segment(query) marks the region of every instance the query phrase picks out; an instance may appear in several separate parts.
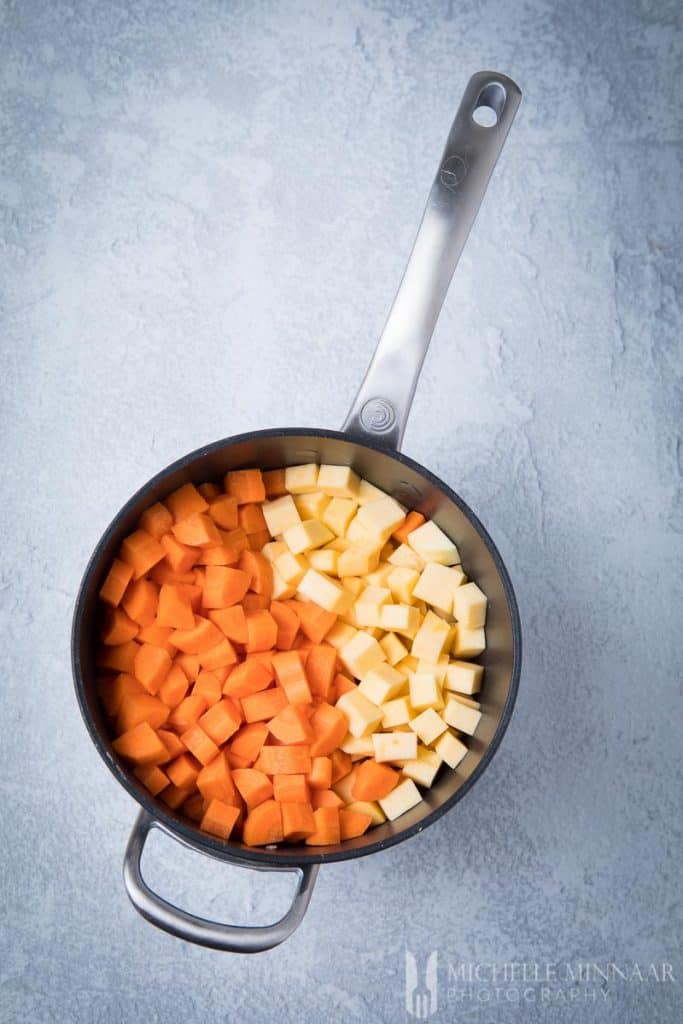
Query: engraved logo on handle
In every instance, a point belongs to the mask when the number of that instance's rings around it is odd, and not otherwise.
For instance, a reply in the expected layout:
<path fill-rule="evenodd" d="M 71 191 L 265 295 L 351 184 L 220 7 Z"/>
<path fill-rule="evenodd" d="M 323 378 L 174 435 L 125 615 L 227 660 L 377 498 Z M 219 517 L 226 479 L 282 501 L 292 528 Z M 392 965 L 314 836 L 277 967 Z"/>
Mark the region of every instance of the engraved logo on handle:
<path fill-rule="evenodd" d="M 381 398 L 372 398 L 365 403 L 360 412 L 360 419 L 363 426 L 369 431 L 376 433 L 384 433 L 390 430 L 394 425 L 396 421 L 396 414 L 393 406 L 388 400 Z"/>
<path fill-rule="evenodd" d="M 466 177 L 468 168 L 464 160 L 459 155 L 452 155 L 446 159 L 441 167 L 439 174 L 439 180 L 443 186 L 451 191 L 455 191 Z"/>

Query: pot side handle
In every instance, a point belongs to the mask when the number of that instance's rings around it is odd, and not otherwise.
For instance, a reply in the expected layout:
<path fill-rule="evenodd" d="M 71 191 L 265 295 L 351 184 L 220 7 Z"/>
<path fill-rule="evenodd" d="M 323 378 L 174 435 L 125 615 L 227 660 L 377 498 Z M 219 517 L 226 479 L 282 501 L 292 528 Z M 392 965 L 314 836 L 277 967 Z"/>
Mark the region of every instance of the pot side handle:
<path fill-rule="evenodd" d="M 521 90 L 509 77 L 495 72 L 481 71 L 471 76 L 454 120 L 405 272 L 370 364 L 343 427 L 352 438 L 393 449 L 400 447 L 418 379 L 431 337 L 453 274 L 486 190 L 490 178 L 521 100 Z M 475 119 L 475 111 L 480 111 L 479 118 L 487 111 L 496 123 L 486 127 Z"/>
<path fill-rule="evenodd" d="M 289 911 L 277 922 L 264 926 L 238 926 L 215 922 L 191 914 L 171 904 L 149 888 L 141 873 L 141 856 L 150 830 L 155 827 L 168 834 L 153 817 L 143 810 L 134 824 L 124 857 L 123 874 L 126 891 L 137 911 L 148 921 L 159 928 L 186 941 L 221 951 L 241 953 L 255 953 L 273 948 L 289 937 L 302 921 L 308 906 L 318 872 L 318 865 L 304 865 L 298 868 L 265 868 L 256 863 L 247 865 L 257 870 L 296 871 L 300 872 L 300 880 Z"/>

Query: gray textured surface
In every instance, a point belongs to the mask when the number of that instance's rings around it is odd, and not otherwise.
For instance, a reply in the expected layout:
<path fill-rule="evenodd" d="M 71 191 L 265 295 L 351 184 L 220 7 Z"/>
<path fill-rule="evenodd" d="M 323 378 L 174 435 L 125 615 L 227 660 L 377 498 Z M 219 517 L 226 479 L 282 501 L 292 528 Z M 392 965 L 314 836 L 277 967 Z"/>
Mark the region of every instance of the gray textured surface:
<path fill-rule="evenodd" d="M 440 1021 L 674 1021 L 681 1020 L 680 620 L 683 507 L 680 424 L 680 188 L 675 83 L 680 82 L 681 38 L 675 3 L 429 2 L 270 3 L 26 1 L 0 4 L 3 233 L 1 617 L 3 859 L 0 1018 L 4 1021 L 402 1021 L 404 948 L 441 951 Z M 384 855 L 324 869 L 303 928 L 279 951 L 249 960 L 185 946 L 142 922 L 124 899 L 119 865 L 135 807 L 100 762 L 79 719 L 71 689 L 68 638 L 73 598 L 86 559 L 104 526 L 129 493 L 174 457 L 216 437 L 263 425 L 339 425 L 358 382 L 402 268 L 459 94 L 472 70 L 495 65 L 519 80 L 526 98 L 437 327 L 404 446 L 456 488 L 481 515 L 506 557 L 521 601 L 527 656 L 518 710 L 502 749 L 473 794 L 427 833 Z M 512 1004 L 488 987 L 488 1002 L 448 1000 L 445 965 L 461 961 L 672 961 L 676 983 L 614 983 L 597 1002 Z M 204 862 L 159 839 L 150 856 L 149 876 L 190 907 L 265 921 L 286 901 L 286 882 Z"/>

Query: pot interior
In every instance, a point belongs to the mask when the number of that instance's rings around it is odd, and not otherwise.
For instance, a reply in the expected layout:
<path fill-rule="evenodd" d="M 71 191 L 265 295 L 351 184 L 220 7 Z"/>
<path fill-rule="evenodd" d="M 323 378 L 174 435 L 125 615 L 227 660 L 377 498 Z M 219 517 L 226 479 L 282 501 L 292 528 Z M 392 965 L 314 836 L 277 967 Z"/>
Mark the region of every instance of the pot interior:
<path fill-rule="evenodd" d="M 516 694 L 521 659 L 521 638 L 517 607 L 509 578 L 495 547 L 478 520 L 459 497 L 425 469 L 404 456 L 355 442 L 337 432 L 298 429 L 261 431 L 226 439 L 187 455 L 157 475 L 131 498 L 111 523 L 94 552 L 83 579 L 74 615 L 73 660 L 76 691 L 86 724 L 104 761 L 133 797 L 179 838 L 213 856 L 282 866 L 358 856 L 392 845 L 425 828 L 466 792 L 486 766 L 506 729 Z M 311 847 L 291 845 L 276 849 L 254 849 L 237 842 L 224 843 L 205 834 L 192 821 L 168 809 L 161 800 L 153 798 L 112 750 L 107 720 L 97 696 L 95 660 L 97 593 L 122 539 L 133 530 L 142 511 L 184 483 L 199 483 L 219 479 L 230 469 L 258 466 L 265 469 L 310 462 L 345 464 L 409 508 L 415 508 L 434 521 L 455 541 L 461 553 L 464 572 L 488 595 L 487 649 L 478 661 L 486 667 L 481 697 L 482 718 L 475 736 L 468 739 L 469 752 L 454 772 L 443 765 L 432 788 L 424 793 L 423 802 L 396 820 L 371 829 L 362 837 L 312 852 Z"/>

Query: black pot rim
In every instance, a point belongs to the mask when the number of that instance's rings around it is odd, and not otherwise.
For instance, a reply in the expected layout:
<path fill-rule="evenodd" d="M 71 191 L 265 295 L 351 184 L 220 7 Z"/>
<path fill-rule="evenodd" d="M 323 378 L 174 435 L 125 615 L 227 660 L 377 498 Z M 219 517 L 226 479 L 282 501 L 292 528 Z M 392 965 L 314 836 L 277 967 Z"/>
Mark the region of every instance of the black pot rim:
<path fill-rule="evenodd" d="M 508 727 L 518 694 L 522 654 L 522 633 L 517 601 L 507 569 L 492 539 L 477 516 L 456 492 L 422 465 L 400 452 L 366 440 L 360 441 L 340 431 L 304 427 L 300 428 L 270 428 L 233 435 L 188 453 L 158 472 L 134 493 L 113 518 L 99 540 L 87 564 L 76 599 L 71 636 L 72 669 L 75 689 L 80 711 L 91 738 L 102 759 L 120 784 L 163 828 L 186 845 L 215 858 L 257 866 L 290 869 L 306 864 L 337 862 L 372 854 L 391 847 L 425 830 L 463 798 L 471 789 L 490 763 Z M 136 790 L 119 763 L 114 759 L 87 706 L 80 655 L 80 640 L 85 596 L 92 573 L 99 567 L 101 553 L 123 516 L 138 503 L 143 494 L 173 473 L 200 458 L 231 445 L 259 438 L 286 436 L 324 437 L 344 441 L 386 454 L 417 472 L 447 496 L 471 522 L 487 547 L 502 581 L 512 626 L 513 646 L 512 671 L 508 696 L 496 731 L 476 768 L 455 793 L 418 822 L 381 841 L 358 848 L 339 849 L 335 852 L 273 853 L 261 848 L 247 849 L 226 843 L 191 828 L 142 792 Z"/>

